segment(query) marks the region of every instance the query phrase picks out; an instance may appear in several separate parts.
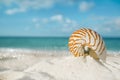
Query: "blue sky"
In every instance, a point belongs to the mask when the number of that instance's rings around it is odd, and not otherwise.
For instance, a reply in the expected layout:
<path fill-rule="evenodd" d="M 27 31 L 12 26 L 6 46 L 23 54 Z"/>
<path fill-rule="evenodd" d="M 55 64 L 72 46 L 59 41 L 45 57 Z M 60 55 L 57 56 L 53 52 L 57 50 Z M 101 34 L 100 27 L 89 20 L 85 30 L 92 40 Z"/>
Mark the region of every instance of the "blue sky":
<path fill-rule="evenodd" d="M 120 37 L 120 0 L 0 0 L 0 36 L 58 36 L 70 36 L 72 32 L 83 27 L 87 27 L 92 29 L 96 31 L 104 37 Z"/>

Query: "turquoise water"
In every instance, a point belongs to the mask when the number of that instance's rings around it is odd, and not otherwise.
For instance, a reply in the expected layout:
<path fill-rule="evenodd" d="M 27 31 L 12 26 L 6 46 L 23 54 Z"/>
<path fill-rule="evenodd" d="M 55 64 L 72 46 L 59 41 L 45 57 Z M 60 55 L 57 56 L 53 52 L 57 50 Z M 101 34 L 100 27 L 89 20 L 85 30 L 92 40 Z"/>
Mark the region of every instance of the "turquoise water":
<path fill-rule="evenodd" d="M 30 49 L 45 50 L 66 50 L 67 49 L 68 39 L 68 38 L 61 37 L 63 38 L 59 37 L 0 37 L 0 48 L 15 48 Z"/>
<path fill-rule="evenodd" d="M 66 37 L 0 37 L 0 48 L 13 48 L 17 49 L 15 48 L 24 49 L 33 49 L 37 50 L 35 49 L 40 50 L 68 50 L 68 45 L 67 47 L 68 43 L 68 38 Z M 107 47 L 107 50 L 118 51 L 120 51 L 120 38 L 104 38 L 105 43 Z"/>

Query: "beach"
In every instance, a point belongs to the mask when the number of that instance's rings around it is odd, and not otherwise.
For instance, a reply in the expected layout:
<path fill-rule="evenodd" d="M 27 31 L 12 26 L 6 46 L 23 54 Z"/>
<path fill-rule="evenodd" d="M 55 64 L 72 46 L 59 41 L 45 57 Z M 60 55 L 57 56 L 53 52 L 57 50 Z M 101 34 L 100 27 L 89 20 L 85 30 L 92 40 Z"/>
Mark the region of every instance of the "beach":
<path fill-rule="evenodd" d="M 0 80 L 120 80 L 120 0 L 0 0 Z"/>
<path fill-rule="evenodd" d="M 120 80 L 120 75 L 119 77 L 120 71 L 120 42 L 119 44 L 120 38 L 106 38 L 104 39 L 106 44 L 107 50 L 107 58 L 105 63 L 100 60 L 101 61 L 97 61 L 90 57 L 89 56 L 85 58 L 81 57 L 74 57 L 73 54 L 71 54 L 68 48 L 68 39 L 70 38 L 60 37 L 62 38 L 52 37 L 42 37 L 38 38 L 28 37 L 0 37 L 0 80 Z"/>
<path fill-rule="evenodd" d="M 120 54 L 107 54 L 107 58 L 106 63 L 96 61 L 92 58 L 88 56 L 85 60 L 83 57 L 80 57 L 76 58 L 72 55 L 71 55 L 69 51 L 41 51 L 38 53 L 20 53 L 14 54 L 14 51 L 16 50 L 12 50 L 13 53 L 11 54 L 7 54 L 7 53 L 3 55 L 3 53 L 0 54 L 0 80 L 120 80 L 120 75 L 119 77 L 120 71 Z M 58 53 L 61 53 L 59 56 Z M 48 54 L 49 52 L 49 56 Z"/>

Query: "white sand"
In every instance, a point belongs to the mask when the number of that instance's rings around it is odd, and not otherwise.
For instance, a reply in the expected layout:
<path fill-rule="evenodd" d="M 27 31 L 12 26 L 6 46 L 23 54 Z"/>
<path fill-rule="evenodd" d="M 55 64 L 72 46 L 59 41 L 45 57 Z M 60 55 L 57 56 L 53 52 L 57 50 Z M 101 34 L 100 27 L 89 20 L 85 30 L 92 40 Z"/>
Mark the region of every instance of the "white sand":
<path fill-rule="evenodd" d="M 25 54 L 27 55 L 23 55 L 16 58 L 15 57 L 11 59 L 7 58 L 8 59 L 1 59 L 0 62 L 0 80 L 120 80 L 120 55 L 109 55 L 108 54 L 106 63 L 98 62 L 96 61 L 92 58 L 88 56 L 85 61 L 82 57 L 76 58 L 71 55 L 63 56 L 45 56 L 29 54 Z"/>

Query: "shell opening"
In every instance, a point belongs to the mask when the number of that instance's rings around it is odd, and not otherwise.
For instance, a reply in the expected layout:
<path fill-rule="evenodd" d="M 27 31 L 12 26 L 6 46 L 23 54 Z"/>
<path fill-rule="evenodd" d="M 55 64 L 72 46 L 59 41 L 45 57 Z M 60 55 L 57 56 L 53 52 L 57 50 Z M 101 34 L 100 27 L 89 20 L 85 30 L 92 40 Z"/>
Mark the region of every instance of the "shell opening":
<path fill-rule="evenodd" d="M 83 47 L 84 51 L 84 56 L 88 56 L 89 55 L 95 59 L 95 60 L 99 60 L 98 56 L 97 55 L 94 51 L 95 50 L 93 50 L 87 46 L 85 46 Z"/>
<path fill-rule="evenodd" d="M 89 50 L 90 50 L 88 46 L 85 46 L 84 49 L 84 54 L 88 54 L 89 56 Z"/>

